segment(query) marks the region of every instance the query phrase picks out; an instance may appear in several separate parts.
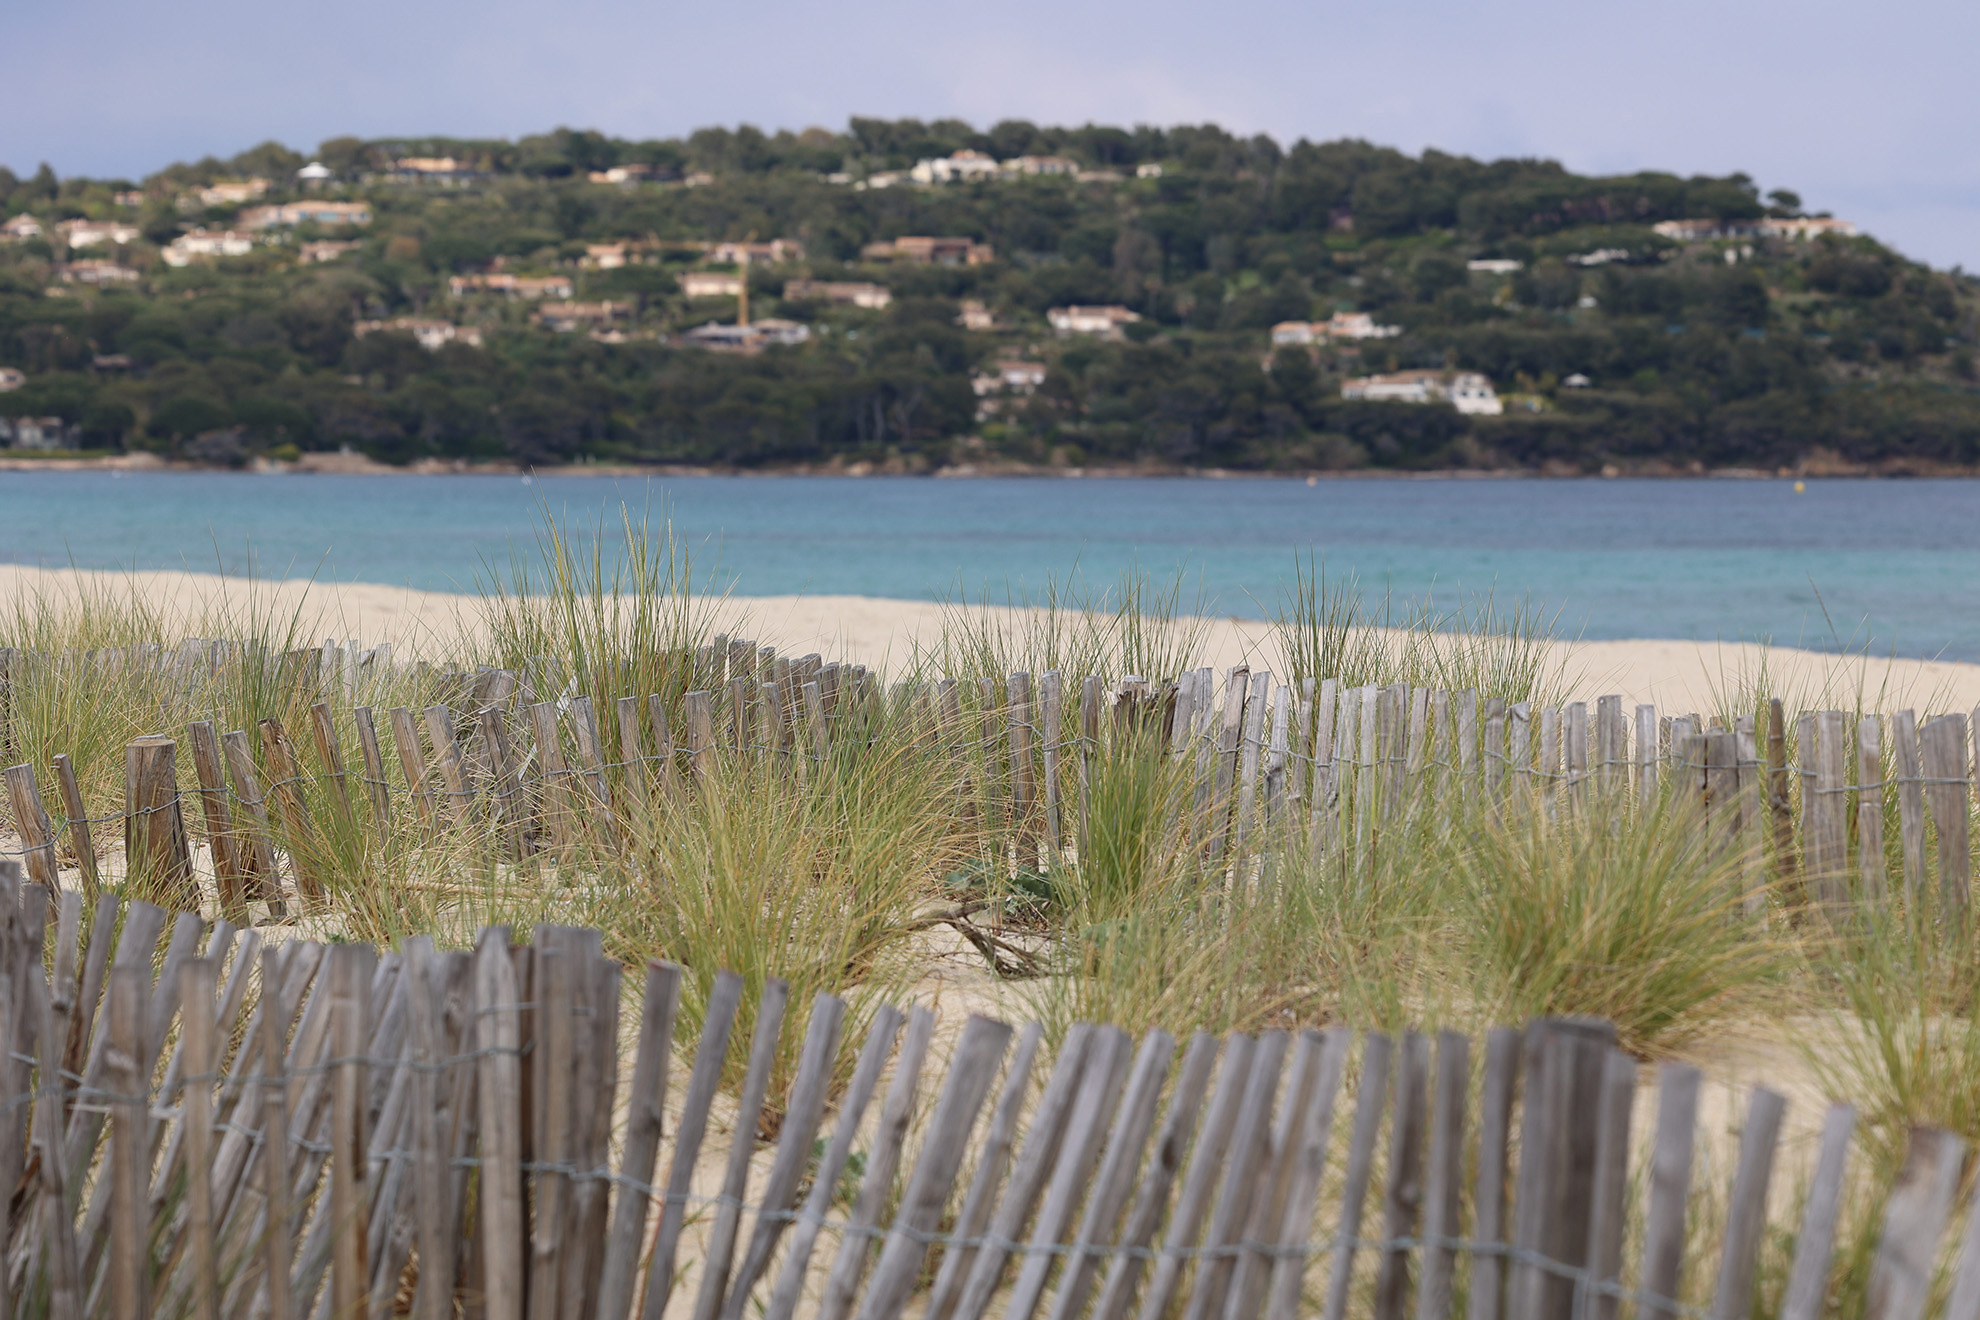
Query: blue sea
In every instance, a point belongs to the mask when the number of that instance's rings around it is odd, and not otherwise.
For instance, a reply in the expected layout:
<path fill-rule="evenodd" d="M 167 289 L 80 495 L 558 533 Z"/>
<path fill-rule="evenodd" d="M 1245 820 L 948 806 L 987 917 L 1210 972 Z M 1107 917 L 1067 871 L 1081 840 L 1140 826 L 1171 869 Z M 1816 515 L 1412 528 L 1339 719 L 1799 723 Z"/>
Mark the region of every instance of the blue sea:
<path fill-rule="evenodd" d="M 1334 581 L 1354 580 L 1373 607 L 1432 599 L 1443 607 L 1492 597 L 1501 608 L 1520 601 L 1545 612 L 1563 635 L 1771 641 L 1786 645 L 1980 661 L 1980 482 L 1952 481 L 1584 480 L 990 479 L 719 477 L 652 479 L 470 475 L 431 477 L 0 471 L 0 560 L 54 566 L 163 568 L 382 583 L 468 593 L 517 551 L 531 555 L 546 517 L 614 535 L 622 505 L 658 529 L 666 520 L 693 556 L 697 578 L 740 595 L 855 594 L 912 599 L 1035 596 L 1053 579 L 1104 590 L 1135 568 L 1164 583 L 1184 574 L 1184 600 L 1210 613 L 1256 616 L 1274 613 L 1307 555 Z"/>

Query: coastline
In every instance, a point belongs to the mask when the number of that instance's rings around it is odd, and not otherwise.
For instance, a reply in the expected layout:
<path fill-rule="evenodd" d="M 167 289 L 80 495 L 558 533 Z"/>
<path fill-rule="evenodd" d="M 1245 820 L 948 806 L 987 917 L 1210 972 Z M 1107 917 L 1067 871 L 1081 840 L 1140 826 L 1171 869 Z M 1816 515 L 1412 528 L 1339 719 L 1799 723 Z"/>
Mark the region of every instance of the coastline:
<path fill-rule="evenodd" d="M 77 457 L 21 457 L 0 450 L 0 472 L 72 472 L 221 473 L 413 477 L 468 476 L 555 478 L 831 477 L 852 478 L 884 477 L 953 480 L 1008 478 L 1075 480 L 1131 479 L 1300 481 L 1413 480 L 1493 481 L 1635 479 L 1644 480 L 1980 479 L 1980 467 L 1897 459 L 1878 464 L 1853 464 L 1827 457 L 1773 470 L 1737 466 L 1714 468 L 1651 462 L 1622 467 L 1612 464 L 1593 472 L 1560 462 L 1537 468 L 1335 469 L 1243 469 L 1146 464 L 1074 467 L 1010 462 L 924 463 L 831 462 L 740 467 L 726 465 L 599 463 L 529 466 L 506 460 L 424 459 L 405 465 L 385 464 L 353 452 L 314 452 L 292 462 L 259 459 L 243 468 L 170 459 L 145 451 Z"/>
<path fill-rule="evenodd" d="M 1968 711 L 1980 704 L 1980 663 L 1838 654 L 1746 643 L 1643 638 L 1549 643 L 1548 659 L 1562 670 L 1573 700 L 1620 693 L 1627 708 L 1653 702 L 1664 714 L 1715 711 L 1720 699 L 1764 668 L 1775 692 L 1794 704 Z M 127 572 L 44 568 L 0 563 L 0 610 L 14 611 L 34 597 L 73 602 L 81 592 L 136 593 L 174 627 L 192 634 L 224 613 L 295 622 L 300 637 L 391 643 L 404 654 L 439 658 L 475 636 L 483 625 L 479 597 L 376 584 L 234 578 L 172 570 Z M 937 637 L 947 609 L 937 602 L 841 595 L 705 598 L 710 631 L 742 635 L 796 654 L 811 651 L 889 672 L 903 668 L 917 647 Z M 1201 663 L 1221 669 L 1240 663 L 1279 666 L 1278 642 L 1269 620 L 1206 616 Z M 971 607 L 1010 623 L 1024 612 L 1023 607 Z"/>

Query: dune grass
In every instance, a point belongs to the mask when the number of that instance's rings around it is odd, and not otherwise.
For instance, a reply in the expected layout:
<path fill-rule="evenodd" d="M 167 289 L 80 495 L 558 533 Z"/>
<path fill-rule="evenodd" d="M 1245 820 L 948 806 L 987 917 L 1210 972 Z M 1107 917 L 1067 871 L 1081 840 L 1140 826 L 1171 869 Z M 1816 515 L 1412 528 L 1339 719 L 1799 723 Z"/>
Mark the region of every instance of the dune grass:
<path fill-rule="evenodd" d="M 1108 590 L 1049 583 L 1034 613 L 957 600 L 920 650 L 839 712 L 830 756 L 816 757 L 799 718 L 788 750 L 720 755 L 710 779 L 675 799 L 662 793 L 651 762 L 610 768 L 616 839 L 517 859 L 504 832 L 481 817 L 456 825 L 430 771 L 422 810 L 401 773 L 383 713 L 450 703 L 473 747 L 462 682 L 482 666 L 516 670 L 569 721 L 568 697 L 592 697 L 609 761 L 624 760 L 610 701 L 655 693 L 678 720 L 682 693 L 712 683 L 696 656 L 731 612 L 681 545 L 637 516 L 585 536 L 547 516 L 541 539 L 484 582 L 485 626 L 457 651 L 349 686 L 303 681 L 290 654 L 311 647 L 304 614 L 253 603 L 199 620 L 196 634 L 234 641 L 215 666 L 176 668 L 165 612 L 134 590 L 98 585 L 69 598 L 20 597 L 0 617 L 0 643 L 66 659 L 17 665 L 12 692 L 16 757 L 35 766 L 55 815 L 50 758 L 70 754 L 96 811 L 121 803 L 124 743 L 201 717 L 254 736 L 258 719 L 282 720 L 300 765 L 311 826 L 299 836 L 271 809 L 273 840 L 324 884 L 325 910 L 301 913 L 309 930 L 387 942 L 418 931 L 460 944 L 483 922 L 594 924 L 626 962 L 667 956 L 692 969 L 683 1015 L 696 1022 L 716 967 L 741 970 L 754 998 L 768 976 L 790 978 L 797 1017 L 821 990 L 848 996 L 856 1016 L 913 992 L 930 923 L 969 932 L 1054 1036 L 1082 1019 L 1183 1032 L 1321 1024 L 1478 1028 L 1535 1014 L 1601 1013 L 1643 1058 L 1681 1053 L 1729 1023 L 1843 1021 L 1851 1047 L 1823 1053 L 1826 1084 L 1861 1101 L 1885 1168 L 1908 1123 L 1936 1121 L 1980 1137 L 1980 964 L 1967 928 L 1937 925 L 1899 900 L 1842 931 L 1783 891 L 1752 913 L 1734 895 L 1735 856 L 1708 851 L 1669 793 L 1648 809 L 1591 799 L 1580 812 L 1448 793 L 1375 818 L 1369 837 L 1314 843 L 1304 796 L 1241 857 L 1214 856 L 1197 816 L 1196 758 L 1157 751 L 1160 700 L 1132 720 L 1105 711 L 1098 743 L 1083 743 L 1077 723 L 1077 676 L 1137 674 L 1160 686 L 1195 664 L 1204 637 L 1184 582 L 1132 574 Z M 1276 625 L 1282 678 L 1473 687 L 1502 701 L 1557 702 L 1570 680 L 1541 616 L 1526 608 L 1368 612 L 1352 582 L 1324 579 L 1310 561 L 1299 568 Z M 1064 848 L 1040 850 L 1042 806 L 1022 820 L 984 778 L 1008 773 L 1001 693 L 1009 673 L 1056 668 L 1068 678 L 1059 742 Z M 391 810 L 380 821 L 361 771 L 353 709 L 377 710 Z M 1765 664 L 1726 681 L 1720 718 L 1760 712 L 1779 686 Z M 348 817 L 310 734 L 309 705 L 323 699 L 343 748 Z M 921 683 L 956 678 L 962 726 L 945 727 Z M 1884 828 L 1890 876 L 1902 870 L 1894 805 Z M 1799 700 L 1919 697 L 1865 691 L 1789 695 Z M 179 782 L 195 783 L 183 740 Z M 115 825 L 97 835 L 115 853 Z"/>

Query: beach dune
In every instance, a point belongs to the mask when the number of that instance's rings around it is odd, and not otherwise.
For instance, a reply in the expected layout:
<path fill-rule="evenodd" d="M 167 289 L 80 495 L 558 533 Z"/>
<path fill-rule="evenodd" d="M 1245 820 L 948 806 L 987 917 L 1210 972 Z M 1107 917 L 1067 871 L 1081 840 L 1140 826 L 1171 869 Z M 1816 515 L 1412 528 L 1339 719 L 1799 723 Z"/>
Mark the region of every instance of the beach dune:
<path fill-rule="evenodd" d="M 1765 667 L 1771 691 L 1814 704 L 1878 709 L 1970 710 L 1980 702 L 1980 665 L 1947 661 L 1839 655 L 1746 643 L 1659 639 L 1548 642 L 1574 700 L 1619 693 L 1627 706 L 1653 702 L 1665 713 L 1712 710 Z M 252 580 L 173 571 L 101 572 L 0 565 L 0 602 L 9 611 L 37 598 L 71 603 L 97 593 L 136 593 L 176 627 L 192 632 L 224 615 L 296 620 L 304 636 L 392 643 L 401 653 L 440 655 L 473 636 L 483 623 L 480 598 L 375 584 Z M 883 670 L 899 666 L 939 633 L 945 608 L 930 602 L 825 595 L 726 598 L 709 604 L 719 628 L 795 653 L 810 651 Z M 1205 619 L 1203 663 L 1223 668 L 1240 663 L 1272 666 L 1280 661 L 1272 625 L 1259 619 Z"/>

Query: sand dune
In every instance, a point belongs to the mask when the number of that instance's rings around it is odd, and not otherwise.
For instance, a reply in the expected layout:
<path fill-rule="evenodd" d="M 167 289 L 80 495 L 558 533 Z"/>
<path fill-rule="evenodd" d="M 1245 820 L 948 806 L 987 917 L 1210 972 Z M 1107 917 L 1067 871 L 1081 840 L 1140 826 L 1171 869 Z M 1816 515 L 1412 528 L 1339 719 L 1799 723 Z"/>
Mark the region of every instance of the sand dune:
<path fill-rule="evenodd" d="M 1860 691 L 1866 708 L 1968 710 L 1980 703 L 1980 664 L 1852 657 L 1749 644 L 1646 639 L 1552 644 L 1577 697 L 1621 693 L 1626 703 L 1655 702 L 1664 712 L 1710 710 L 1716 696 L 1765 666 L 1775 689 L 1813 702 L 1826 691 L 1828 704 L 1852 704 Z M 186 632 L 220 632 L 215 613 L 299 619 L 307 635 L 391 642 L 402 652 L 439 655 L 480 628 L 478 598 L 373 584 L 271 583 L 180 572 L 105 573 L 0 565 L 0 600 L 8 609 L 37 596 L 72 601 L 95 592 L 137 593 Z M 943 611 L 937 604 L 851 596 L 733 598 L 711 606 L 720 624 L 786 650 L 813 651 L 885 669 L 902 662 L 940 630 Z M 1279 659 L 1271 626 L 1260 620 L 1207 619 L 1204 662 L 1222 668 L 1242 661 L 1275 665 Z"/>

